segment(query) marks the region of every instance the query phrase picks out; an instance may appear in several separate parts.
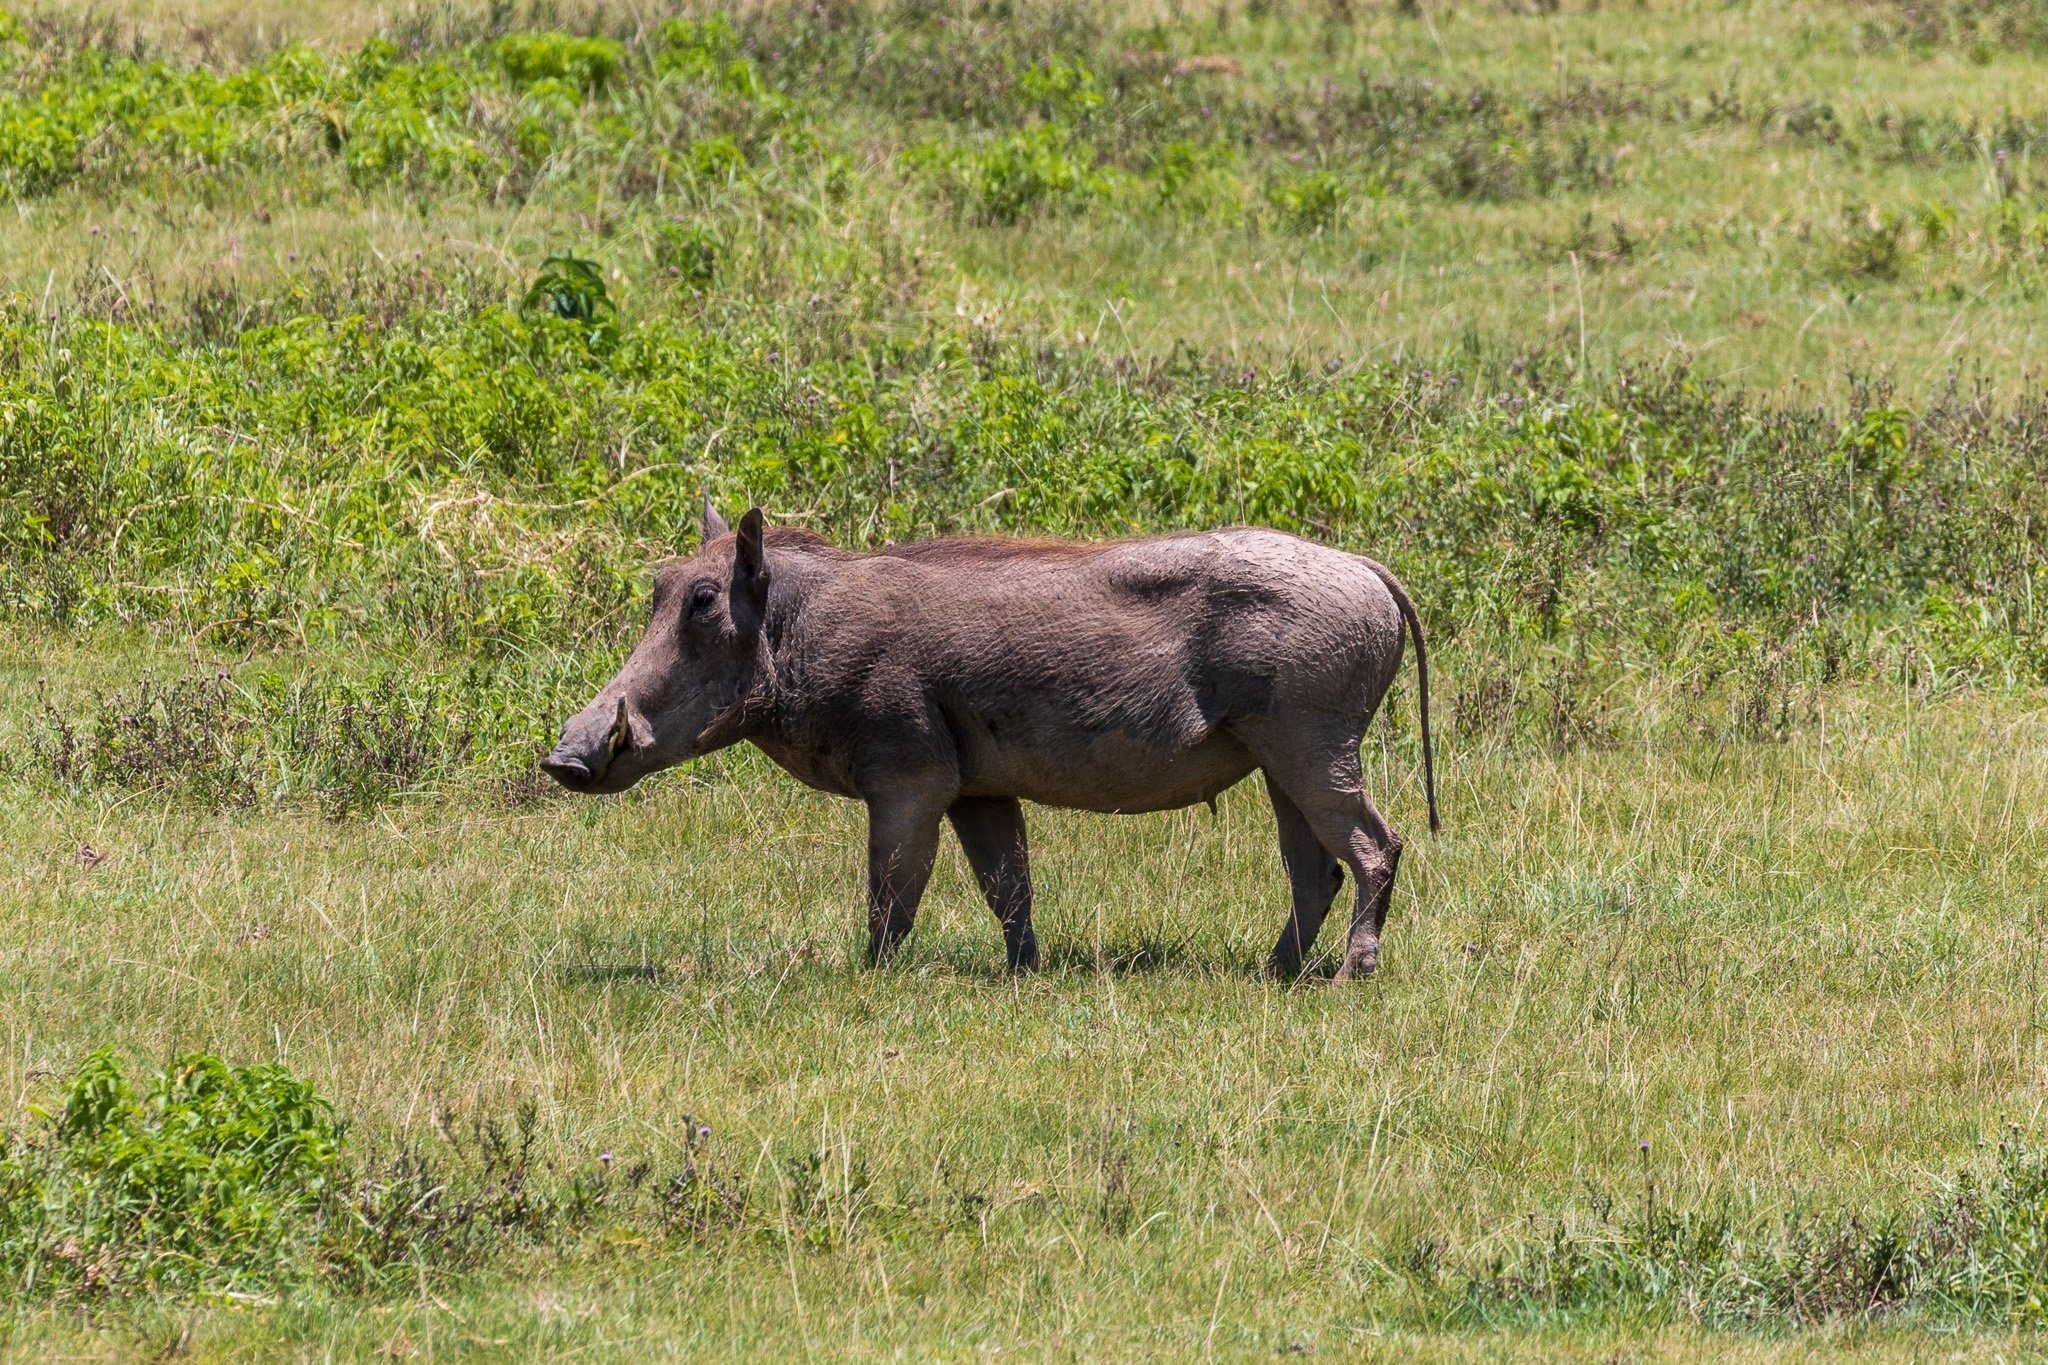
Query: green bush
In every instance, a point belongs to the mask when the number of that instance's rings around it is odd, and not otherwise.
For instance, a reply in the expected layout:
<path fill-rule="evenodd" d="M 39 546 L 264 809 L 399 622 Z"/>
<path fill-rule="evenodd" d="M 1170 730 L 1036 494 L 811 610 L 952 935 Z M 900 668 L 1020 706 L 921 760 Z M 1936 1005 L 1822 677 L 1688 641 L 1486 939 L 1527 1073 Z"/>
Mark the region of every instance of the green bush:
<path fill-rule="evenodd" d="M 592 346 L 611 346 L 617 343 L 619 332 L 617 310 L 610 297 L 602 267 L 593 260 L 565 255 L 546 258 L 522 302 L 522 312 L 530 318 L 551 318 L 574 324 L 576 334 Z"/>
<path fill-rule="evenodd" d="M 723 15 L 712 15 L 702 20 L 672 19 L 664 21 L 657 30 L 654 44 L 656 72 L 662 76 L 711 84 L 747 99 L 765 99 L 770 93 L 754 63 L 744 54 L 737 34 Z"/>
<path fill-rule="evenodd" d="M 1017 93 L 1044 118 L 1054 121 L 1083 119 L 1105 101 L 1093 73 L 1078 61 L 1059 55 L 1053 55 L 1029 66 L 1017 78 Z"/>
<path fill-rule="evenodd" d="M 100 1294 L 169 1289 L 247 1290 L 265 1288 L 292 1274 L 305 1249 L 338 1155 L 341 1135 L 328 1104 L 281 1066 L 230 1067 L 214 1057 L 194 1054 L 173 1061 L 138 1093 L 109 1048 L 89 1056 L 68 1084 L 60 1112 L 26 1131 L 10 1133 L 0 1163 L 0 1258 L 19 1293 Z"/>
<path fill-rule="evenodd" d="M 508 34 L 496 44 L 496 60 L 514 87 L 526 87 L 545 80 L 563 81 L 587 95 L 602 94 L 623 72 L 624 47 L 618 42 L 602 38 L 573 36 L 561 33 Z"/>
<path fill-rule="evenodd" d="M 1060 125 L 1042 124 L 1001 139 L 983 151 L 968 154 L 955 163 L 976 217 L 990 224 L 1014 224 L 1036 214 L 1066 210 L 1108 193 L 1108 181 L 1094 168 L 1092 151 Z"/>
<path fill-rule="evenodd" d="M 1294 180 L 1271 187 L 1266 194 L 1282 231 L 1303 234 L 1320 235 L 1335 229 L 1342 220 L 1348 197 L 1347 189 L 1337 177 L 1326 171 L 1314 171 Z"/>
<path fill-rule="evenodd" d="M 1155 197 L 1161 205 L 1193 218 L 1231 219 L 1243 191 L 1233 170 L 1238 158 L 1228 146 L 1217 143 L 1198 143 L 1184 140 L 1166 143 L 1154 152 L 1149 165 Z"/>

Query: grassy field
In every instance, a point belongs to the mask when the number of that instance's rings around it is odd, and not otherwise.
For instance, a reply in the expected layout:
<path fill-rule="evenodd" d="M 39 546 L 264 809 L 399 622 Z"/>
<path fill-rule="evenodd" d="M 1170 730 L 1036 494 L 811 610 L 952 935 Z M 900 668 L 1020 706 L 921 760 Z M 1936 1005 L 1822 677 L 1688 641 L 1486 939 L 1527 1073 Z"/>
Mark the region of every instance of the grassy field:
<path fill-rule="evenodd" d="M 2048 840 L 2047 403 L 2037 381 L 2048 252 L 2048 19 L 2025 3 L 1341 4 L 430 9 L 192 4 L 22 10 L 0 32 L 0 789 L 1 1350 L 67 1358 L 1118 1358 L 2008 1360 L 2048 1357 Z M 531 763 L 639 633 L 653 564 L 691 548 L 703 493 L 860 544 L 961 530 L 1101 536 L 1252 520 L 1368 551 L 1402 573 L 1431 628 L 1446 831 L 1424 834 L 1412 683 L 1400 683 L 1367 744 L 1372 789 L 1409 844 L 1379 974 L 1357 989 L 1258 978 L 1286 901 L 1269 811 L 1254 783 L 1208 809 L 1128 819 L 1034 812 L 1042 970 L 1014 978 L 964 865 L 945 853 L 914 938 L 887 970 L 863 969 L 859 814 L 736 750 L 601 801 L 554 794 Z"/>

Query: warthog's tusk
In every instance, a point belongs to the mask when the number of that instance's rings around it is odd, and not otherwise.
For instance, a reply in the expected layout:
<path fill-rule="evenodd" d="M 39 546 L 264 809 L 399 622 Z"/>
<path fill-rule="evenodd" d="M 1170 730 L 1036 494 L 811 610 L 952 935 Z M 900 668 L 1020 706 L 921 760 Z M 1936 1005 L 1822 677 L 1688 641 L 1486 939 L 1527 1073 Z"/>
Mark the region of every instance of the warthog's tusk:
<path fill-rule="evenodd" d="M 630 746 L 630 734 L 627 702 L 622 696 L 618 703 L 616 719 L 610 739 L 609 752 L 614 757 Z"/>

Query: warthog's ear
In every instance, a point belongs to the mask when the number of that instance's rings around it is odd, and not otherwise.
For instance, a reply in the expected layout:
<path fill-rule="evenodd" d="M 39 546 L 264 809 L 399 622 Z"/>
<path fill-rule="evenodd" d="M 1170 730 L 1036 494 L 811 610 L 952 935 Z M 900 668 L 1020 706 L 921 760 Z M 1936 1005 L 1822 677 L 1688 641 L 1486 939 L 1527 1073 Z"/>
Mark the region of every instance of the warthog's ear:
<path fill-rule="evenodd" d="M 763 515 L 759 507 L 753 507 L 743 516 L 738 531 L 730 598 L 733 622 L 743 630 L 757 629 L 765 613 L 771 570 L 765 559 Z"/>
<path fill-rule="evenodd" d="M 730 534 L 730 529 L 725 520 L 713 504 L 710 495 L 706 492 L 702 507 L 702 543 L 706 544 Z"/>

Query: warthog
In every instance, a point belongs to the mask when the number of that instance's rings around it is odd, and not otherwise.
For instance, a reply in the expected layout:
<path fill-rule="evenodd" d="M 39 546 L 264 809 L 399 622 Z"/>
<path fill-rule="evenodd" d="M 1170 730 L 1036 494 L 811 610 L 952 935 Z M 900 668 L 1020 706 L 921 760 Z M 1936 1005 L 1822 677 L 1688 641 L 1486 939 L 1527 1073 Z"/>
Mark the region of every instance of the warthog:
<path fill-rule="evenodd" d="M 702 549 L 657 571 L 649 627 L 621 671 L 566 728 L 541 767 L 569 790 L 616 793 L 651 773 L 747 739 L 804 784 L 867 804 L 869 959 L 882 962 L 909 931 L 936 856 L 941 821 L 949 819 L 1004 934 L 1010 966 L 1031 967 L 1037 956 L 1022 800 L 1107 813 L 1151 812 L 1209 801 L 1257 769 L 1264 774 L 1292 893 L 1292 912 L 1267 965 L 1280 976 L 1297 972 L 1350 868 L 1357 896 L 1340 979 L 1373 971 L 1403 844 L 1364 792 L 1359 746 L 1403 656 L 1403 622 L 1415 639 L 1425 784 L 1432 832 L 1437 826 L 1423 629 L 1395 576 L 1372 561 L 1267 529 L 1238 528 L 1097 545 L 1002 539 L 948 539 L 852 554 L 805 530 L 767 529 L 757 507 L 732 532 L 707 502 Z"/>

